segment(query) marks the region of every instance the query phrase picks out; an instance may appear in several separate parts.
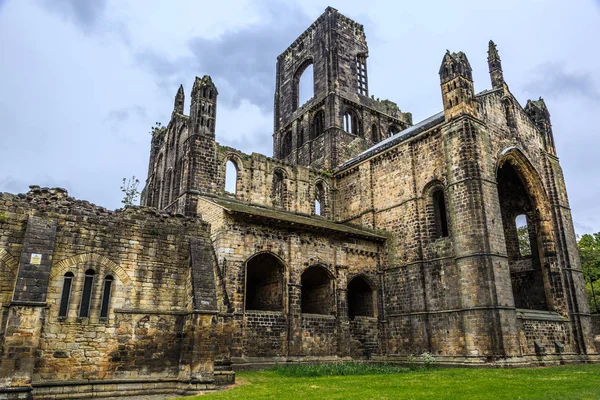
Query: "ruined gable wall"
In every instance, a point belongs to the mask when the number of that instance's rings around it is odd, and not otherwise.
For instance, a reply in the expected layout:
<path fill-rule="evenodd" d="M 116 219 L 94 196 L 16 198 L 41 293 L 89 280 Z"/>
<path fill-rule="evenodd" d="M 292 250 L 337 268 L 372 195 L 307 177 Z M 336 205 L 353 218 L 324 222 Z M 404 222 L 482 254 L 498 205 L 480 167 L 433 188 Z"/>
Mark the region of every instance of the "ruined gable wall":
<path fill-rule="evenodd" d="M 240 201 L 266 207 L 272 207 L 297 213 L 310 215 L 315 213 L 315 186 L 320 181 L 329 192 L 331 187 L 330 178 L 327 174 L 306 167 L 294 166 L 282 161 L 255 153 L 248 155 L 234 149 L 218 145 L 217 162 L 219 195 L 231 196 Z M 225 193 L 226 161 L 231 161 L 237 166 L 237 189 L 235 195 Z M 281 203 L 274 195 L 274 175 L 278 170 L 284 178 Z M 331 193 L 327 193 L 328 199 Z"/>
<path fill-rule="evenodd" d="M 189 117 L 181 114 L 173 113 L 171 120 L 161 133 L 154 134 L 151 143 L 151 152 L 148 175 L 140 203 L 147 206 L 153 206 L 159 208 L 166 208 L 178 198 L 187 188 L 185 181 L 184 167 L 185 143 L 189 135 Z"/>
<path fill-rule="evenodd" d="M 0 248 L 6 248 L 14 258 L 21 252 L 23 232 L 30 215 L 57 221 L 57 230 L 47 295 L 48 308 L 44 315 L 34 374 L 34 381 L 100 379 L 142 379 L 175 377 L 179 376 L 180 345 L 183 317 L 189 303 L 186 288 L 189 272 L 189 238 L 202 239 L 210 243 L 206 224 L 195 218 L 171 217 L 167 214 L 149 209 L 129 208 L 114 212 L 68 197 L 65 191 L 34 188 L 29 194 L 18 196 L 3 194 L 0 200 L 0 212 L 7 213 L 7 222 L 1 224 Z M 89 318 L 79 318 L 78 314 L 85 271 L 91 268 L 96 271 Z M 74 277 L 68 314 L 64 319 L 57 317 L 64 274 L 71 271 Z M 103 279 L 109 274 L 115 277 L 108 319 L 104 322 L 99 316 Z"/>

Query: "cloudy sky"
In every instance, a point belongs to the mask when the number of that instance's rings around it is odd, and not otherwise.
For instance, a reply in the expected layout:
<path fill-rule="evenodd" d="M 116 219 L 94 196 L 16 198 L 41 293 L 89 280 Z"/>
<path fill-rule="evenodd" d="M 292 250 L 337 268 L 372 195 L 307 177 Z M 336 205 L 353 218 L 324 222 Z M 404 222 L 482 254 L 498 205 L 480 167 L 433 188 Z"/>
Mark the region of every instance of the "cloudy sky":
<path fill-rule="evenodd" d="M 577 233 L 600 231 L 599 125 L 596 120 L 600 110 L 600 51 L 600 0 L 585 0 L 423 1 L 419 2 L 363 0 L 332 3 L 309 0 L 296 1 L 256 0 L 249 1 L 49 0 L 0 0 L 0 191 L 24 192 L 30 184 L 65 187 L 72 195 L 109 208 L 119 208 L 122 195 L 119 189 L 122 177 L 134 175 L 146 180 L 151 125 L 158 121 L 167 124 L 173 105 L 173 98 L 180 83 L 184 85 L 188 102 L 194 76 L 211 75 L 220 92 L 216 140 L 249 153 L 254 151 L 271 155 L 272 113 L 276 58 L 329 4 L 365 26 L 369 48 L 369 93 L 396 101 L 403 111 L 411 111 L 416 122 L 443 109 L 437 72 L 445 49 L 465 51 L 473 67 L 476 91 L 489 88 L 486 55 L 488 39 L 496 41 L 503 63 L 505 79 L 523 106 L 529 98 L 544 97 L 551 113 L 558 153 L 565 173 Z"/>

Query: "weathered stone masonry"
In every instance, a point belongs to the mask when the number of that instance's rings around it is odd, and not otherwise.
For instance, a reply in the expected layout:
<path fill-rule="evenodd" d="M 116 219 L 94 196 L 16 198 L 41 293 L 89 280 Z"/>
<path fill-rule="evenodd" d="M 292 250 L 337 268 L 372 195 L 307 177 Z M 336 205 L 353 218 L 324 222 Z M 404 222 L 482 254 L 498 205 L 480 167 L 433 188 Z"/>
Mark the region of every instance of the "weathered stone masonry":
<path fill-rule="evenodd" d="M 391 101 L 368 97 L 366 37 L 362 26 L 329 7 L 277 60 L 273 142 L 274 157 L 243 153 L 215 142 L 218 90 L 210 76 L 194 79 L 188 116 L 182 86 L 176 93 L 171 121 L 152 135 L 148 177 L 142 196 L 142 207 L 111 211 L 68 197 L 64 190 L 34 188 L 26 195 L 0 197 L 0 393 L 17 398 L 58 398 L 165 392 L 193 392 L 233 381 L 233 369 L 257 367 L 280 362 L 326 362 L 353 359 L 404 362 L 410 355 L 431 352 L 441 364 L 514 366 L 598 361 L 598 321 L 589 314 L 564 179 L 555 146 L 549 112 L 541 97 L 521 107 L 504 79 L 500 57 L 493 41 L 487 50 L 492 89 L 474 94 L 471 66 L 464 52 L 444 54 L 439 72 L 443 110 L 416 124 Z M 314 97 L 299 105 L 298 85 L 308 65 L 314 69 Z M 517 240 L 517 223 L 526 223 L 530 247 L 523 252 Z"/>
<path fill-rule="evenodd" d="M 216 297 L 215 262 L 206 224 L 194 218 L 172 215 L 151 209 L 129 208 L 115 212 L 70 198 L 64 190 L 33 187 L 29 194 L 16 196 L 4 194 L 0 197 L 0 234 L 3 248 L 1 266 L 10 272 L 2 275 L 2 356 L 0 370 L 4 395 L 17 397 L 31 395 L 37 398 L 66 398 L 70 393 L 116 395 L 149 392 L 192 392 L 213 387 L 216 379 L 228 379 L 229 372 L 215 372 L 214 362 L 228 356 L 223 350 L 230 339 L 229 319 L 226 305 Z M 94 273 L 87 316 L 83 317 L 81 307 L 87 271 Z M 61 317 L 59 307 L 68 276 L 72 282 L 65 315 Z M 106 294 L 110 311 L 105 318 L 100 312 Z M 103 291 L 106 277 L 112 278 L 112 291 Z M 42 255 L 40 264 L 32 263 L 32 254 Z M 211 329 L 218 322 L 223 326 L 217 333 Z M 18 263 L 12 254 L 21 254 Z"/>

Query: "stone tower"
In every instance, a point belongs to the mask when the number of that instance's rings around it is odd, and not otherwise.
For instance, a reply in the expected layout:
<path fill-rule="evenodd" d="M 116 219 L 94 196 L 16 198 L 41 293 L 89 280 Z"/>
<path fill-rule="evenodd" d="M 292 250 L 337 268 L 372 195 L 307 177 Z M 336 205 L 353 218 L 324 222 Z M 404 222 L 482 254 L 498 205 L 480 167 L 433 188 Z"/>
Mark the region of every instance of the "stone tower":
<path fill-rule="evenodd" d="M 463 52 L 453 53 L 447 51 L 444 57 L 439 71 L 445 116 L 448 120 L 462 114 L 470 114 L 475 115 L 475 107 L 473 99 L 474 93 L 474 89 L 472 77 L 472 70 L 469 62 L 466 56 Z"/>
<path fill-rule="evenodd" d="M 504 80 L 501 62 L 495 43 L 491 40 L 489 41 L 488 56 L 488 64 L 492 87 L 494 89 L 500 88 L 504 85 Z"/>
<path fill-rule="evenodd" d="M 400 111 L 395 103 L 386 100 L 380 101 L 369 97 L 367 67 L 368 48 L 363 26 L 344 16 L 332 7 L 328 9 L 277 58 L 273 151 L 274 157 L 299 165 L 305 165 L 327 169 L 335 167 L 381 140 L 411 125 L 411 115 Z M 314 73 L 314 95 L 304 104 L 299 104 L 299 85 L 304 72 L 312 64 Z"/>
<path fill-rule="evenodd" d="M 183 114 L 185 95 L 182 85 L 178 90 L 174 100 L 174 107 L 171 120 L 167 126 L 154 130 L 151 145 L 151 151 L 147 184 L 142 194 L 141 204 L 186 214 L 195 214 L 196 199 L 199 194 L 215 193 L 219 184 L 219 175 L 216 157 L 215 126 L 218 91 L 210 76 L 206 75 L 201 78 L 196 77 L 192 89 L 189 116 Z"/>
<path fill-rule="evenodd" d="M 525 111 L 540 131 L 544 133 L 544 142 L 547 152 L 555 156 L 556 156 L 556 151 L 550 118 L 550 114 L 543 99 L 540 96 L 539 100 L 528 100 L 525 109 Z"/>
<path fill-rule="evenodd" d="M 184 113 L 184 108 L 185 96 L 183 86 L 181 84 L 177 92 L 174 103 L 174 111 L 172 112 L 182 114 Z"/>

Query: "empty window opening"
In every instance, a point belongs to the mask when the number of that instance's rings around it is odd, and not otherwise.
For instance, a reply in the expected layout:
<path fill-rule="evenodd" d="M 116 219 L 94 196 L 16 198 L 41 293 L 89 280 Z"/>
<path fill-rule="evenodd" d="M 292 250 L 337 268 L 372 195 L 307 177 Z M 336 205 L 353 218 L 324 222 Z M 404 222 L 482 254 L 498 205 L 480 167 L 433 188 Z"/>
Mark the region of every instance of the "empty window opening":
<path fill-rule="evenodd" d="M 379 132 L 378 126 L 375 124 L 373 124 L 371 130 L 372 138 L 373 142 L 378 142 L 380 141 Z"/>
<path fill-rule="evenodd" d="M 320 136 L 324 133 L 324 112 L 320 109 L 315 115 L 312 122 L 311 127 L 310 136 L 311 140 L 316 138 Z"/>
<path fill-rule="evenodd" d="M 541 254 L 538 250 L 538 233 L 541 225 L 537 216 L 535 205 L 525 184 L 519 173 L 509 162 L 505 162 L 499 169 L 497 175 L 497 186 L 507 254 L 515 305 L 517 308 L 543 310 L 549 310 L 544 281 L 544 273 L 542 267 Z"/>
<path fill-rule="evenodd" d="M 111 294 L 113 281 L 113 276 L 107 276 L 104 281 L 102 296 L 101 304 L 100 317 L 102 319 L 107 319 L 109 311 Z"/>
<path fill-rule="evenodd" d="M 531 248 L 530 239 L 527 221 L 527 218 L 525 214 L 521 214 L 515 218 L 515 222 L 517 233 L 518 240 L 519 250 L 520 255 L 524 257 L 531 256 Z"/>
<path fill-rule="evenodd" d="M 307 268 L 303 273 L 301 277 L 301 309 L 302 313 L 322 314 L 327 315 L 332 314 L 333 294 L 332 281 L 328 272 L 323 267 L 317 266 L 313 266 Z"/>
<path fill-rule="evenodd" d="M 315 199 L 315 205 L 314 203 L 315 211 L 315 215 L 319 215 L 320 217 L 322 211 L 321 210 L 321 202 L 317 199 Z"/>
<path fill-rule="evenodd" d="M 166 185 L 166 189 L 164 193 L 165 199 L 164 197 L 164 202 L 165 206 L 170 204 L 171 203 L 172 187 L 171 188 L 172 180 L 172 171 L 171 169 L 167 172 Z"/>
<path fill-rule="evenodd" d="M 508 100 L 505 100 L 503 106 L 504 104 L 504 110 L 507 126 L 511 129 L 515 128 L 516 127 L 513 109 L 512 103 Z"/>
<path fill-rule="evenodd" d="M 72 285 L 74 275 L 70 272 L 66 272 L 64 276 L 59 309 L 59 313 L 58 316 L 63 318 L 67 317 Z"/>
<path fill-rule="evenodd" d="M 297 132 L 298 132 L 297 137 L 297 147 L 300 148 L 304 143 L 304 130 L 303 128 L 299 128 Z"/>
<path fill-rule="evenodd" d="M 322 183 L 320 181 L 315 187 L 315 205 L 314 203 L 315 209 L 314 214 L 316 215 L 320 215 L 320 216 L 324 215 L 325 195 L 325 191 Z"/>
<path fill-rule="evenodd" d="M 232 194 L 236 194 L 237 190 L 237 168 L 234 162 L 233 163 L 230 159 L 226 164 L 225 190 L 227 192 Z"/>
<path fill-rule="evenodd" d="M 435 228 L 436 237 L 447 237 L 449 234 L 445 200 L 444 193 L 442 189 L 438 189 L 434 191 L 432 196 L 434 213 L 435 224 Z"/>
<path fill-rule="evenodd" d="M 348 110 L 349 111 L 346 111 L 343 117 L 343 127 L 346 132 L 358 135 L 360 131 L 359 128 L 359 123 L 357 115 L 352 111 Z"/>
<path fill-rule="evenodd" d="M 94 277 L 95 271 L 90 269 L 85 272 L 84 284 L 83 287 L 83 291 L 80 305 L 79 316 L 81 318 L 85 318 L 89 317 L 89 313 L 90 309 L 91 299 Z"/>
<path fill-rule="evenodd" d="M 366 280 L 362 276 L 358 276 L 353 278 L 348 285 L 348 315 L 350 319 L 354 319 L 356 316 L 375 317 L 375 298 L 374 291 Z"/>
<path fill-rule="evenodd" d="M 388 137 L 390 137 L 400 132 L 400 129 L 395 125 L 390 125 L 388 129 Z"/>
<path fill-rule="evenodd" d="M 368 85 L 366 67 L 366 57 L 363 55 L 358 55 L 356 61 L 356 65 L 357 87 L 357 92 L 361 95 L 368 96 Z"/>
<path fill-rule="evenodd" d="M 284 175 L 281 170 L 275 170 L 273 174 L 272 196 L 273 204 L 276 207 L 285 208 L 285 190 Z"/>
<path fill-rule="evenodd" d="M 283 138 L 282 143 L 282 148 L 281 153 L 282 151 L 282 157 L 286 157 L 290 155 L 292 151 L 292 136 L 291 132 L 286 132 Z"/>
<path fill-rule="evenodd" d="M 246 295 L 245 310 L 279 311 L 283 311 L 283 275 L 284 269 L 282 264 L 275 256 L 266 253 L 253 256 L 246 264 Z"/>
<path fill-rule="evenodd" d="M 313 65 L 311 64 L 305 68 L 300 78 L 299 85 L 299 100 L 298 104 L 301 106 L 310 100 L 314 95 L 314 76 Z"/>

